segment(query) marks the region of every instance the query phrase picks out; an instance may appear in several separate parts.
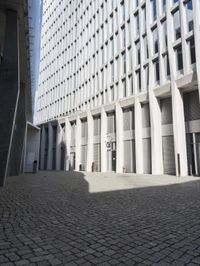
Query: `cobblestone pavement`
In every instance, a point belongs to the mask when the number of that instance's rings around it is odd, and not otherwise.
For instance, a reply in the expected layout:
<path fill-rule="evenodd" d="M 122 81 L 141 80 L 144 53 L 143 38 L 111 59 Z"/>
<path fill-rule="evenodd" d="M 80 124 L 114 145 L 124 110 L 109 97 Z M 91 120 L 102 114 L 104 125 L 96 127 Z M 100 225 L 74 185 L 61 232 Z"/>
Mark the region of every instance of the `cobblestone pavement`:
<path fill-rule="evenodd" d="M 6 188 L 0 188 L 0 265 L 71 265 L 100 265 L 104 266 L 111 265 L 200 265 L 200 183 L 199 179 L 190 182 L 163 186 L 145 187 L 139 187 L 114 191 L 91 193 L 89 183 L 84 179 L 84 175 L 79 173 L 43 172 L 36 175 L 25 175 L 18 177 L 8 178 Z M 99 176 L 106 184 L 107 180 L 103 174 Z"/>

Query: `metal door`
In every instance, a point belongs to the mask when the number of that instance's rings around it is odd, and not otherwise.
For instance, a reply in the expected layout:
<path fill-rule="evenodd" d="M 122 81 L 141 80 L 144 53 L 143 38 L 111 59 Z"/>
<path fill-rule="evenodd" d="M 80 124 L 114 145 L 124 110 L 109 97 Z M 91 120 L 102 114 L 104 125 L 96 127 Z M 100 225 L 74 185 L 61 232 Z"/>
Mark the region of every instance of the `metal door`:
<path fill-rule="evenodd" d="M 146 138 L 144 139 L 143 140 L 143 155 L 144 171 L 143 169 L 144 174 L 151 174 L 151 140 L 150 138 Z"/>
<path fill-rule="evenodd" d="M 187 151 L 188 167 L 188 171 L 190 175 L 200 176 L 200 133 L 192 133 L 186 135 L 187 145 Z"/>
<path fill-rule="evenodd" d="M 69 168 L 72 172 L 75 168 L 75 163 L 76 159 L 75 152 L 71 152 L 70 155 L 70 166 Z"/>
<path fill-rule="evenodd" d="M 94 171 L 100 172 L 100 166 L 101 156 L 100 143 L 96 143 L 98 144 L 94 144 L 94 148 L 93 152 L 94 150 L 94 155 L 93 159 L 94 163 Z"/>
<path fill-rule="evenodd" d="M 116 169 L 116 150 L 112 150 L 112 171 L 114 171 L 115 173 Z"/>
<path fill-rule="evenodd" d="M 125 141 L 124 142 L 124 162 L 125 172 L 130 173 L 135 172 L 135 140 L 127 140 Z"/>
<path fill-rule="evenodd" d="M 173 136 L 163 136 L 162 140 L 163 152 L 163 158 L 164 174 L 175 175 L 176 173 L 175 161 L 174 144 L 174 140 Z"/>
<path fill-rule="evenodd" d="M 108 150 L 107 151 L 107 169 L 109 172 L 116 171 L 116 150 L 114 149 L 110 149 Z M 113 142 L 112 145 L 113 147 Z"/>
<path fill-rule="evenodd" d="M 64 170 L 65 166 L 65 145 L 61 145 L 61 166 L 60 164 L 61 170 Z"/>
<path fill-rule="evenodd" d="M 87 161 L 87 145 L 82 145 L 81 148 L 81 169 L 82 171 L 86 171 Z"/>

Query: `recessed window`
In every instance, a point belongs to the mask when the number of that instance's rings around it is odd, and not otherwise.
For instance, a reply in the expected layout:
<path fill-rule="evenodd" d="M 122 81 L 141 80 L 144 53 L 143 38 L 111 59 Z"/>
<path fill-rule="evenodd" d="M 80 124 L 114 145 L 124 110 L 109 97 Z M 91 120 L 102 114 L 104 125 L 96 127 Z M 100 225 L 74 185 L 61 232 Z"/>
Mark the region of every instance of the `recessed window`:
<path fill-rule="evenodd" d="M 167 48 L 167 24 L 166 20 L 162 22 L 162 26 L 163 40 L 163 50 L 166 50 Z"/>
<path fill-rule="evenodd" d="M 194 35 L 189 41 L 190 55 L 190 63 L 193 64 L 196 62 L 195 50 Z"/>
<path fill-rule="evenodd" d="M 181 32 L 180 17 L 180 12 L 178 9 L 173 15 L 174 26 L 175 40 L 179 39 L 181 36 Z"/>
<path fill-rule="evenodd" d="M 166 10 L 166 0 L 162 0 L 162 12 L 164 13 Z"/>
<path fill-rule="evenodd" d="M 141 92 L 141 73 L 140 69 L 136 71 L 137 82 L 138 92 Z"/>
<path fill-rule="evenodd" d="M 175 50 L 176 57 L 177 69 L 179 71 L 183 69 L 183 63 L 182 52 L 182 48 L 180 44 Z"/>
<path fill-rule="evenodd" d="M 139 17 L 139 13 L 136 13 L 135 18 L 135 25 L 136 35 L 140 34 L 139 33 L 140 28 Z"/>
<path fill-rule="evenodd" d="M 149 58 L 149 54 L 148 45 L 147 38 L 146 34 L 143 38 L 144 44 L 144 50 L 145 56 L 145 60 Z"/>
<path fill-rule="evenodd" d="M 127 89 L 126 84 L 126 80 L 125 78 L 122 82 L 123 90 L 123 97 L 126 97 L 127 95 Z"/>
<path fill-rule="evenodd" d="M 156 59 L 154 62 L 154 70 L 155 82 L 158 83 L 159 83 L 160 79 L 159 64 L 159 59 Z"/>
<path fill-rule="evenodd" d="M 152 22 L 156 20 L 157 18 L 157 13 L 156 0 L 151 0 L 151 4 L 152 16 Z"/>
<path fill-rule="evenodd" d="M 122 30 L 122 47 L 123 49 L 126 45 L 126 37 L 125 26 Z"/>
<path fill-rule="evenodd" d="M 131 95 L 133 95 L 133 79 L 132 75 L 130 76 L 129 77 L 129 90 Z"/>
<path fill-rule="evenodd" d="M 153 31 L 153 44 L 154 54 L 158 53 L 158 31 L 156 27 Z"/>
<path fill-rule="evenodd" d="M 123 74 L 127 73 L 126 72 L 126 53 L 124 52 L 122 56 L 123 66 Z"/>
<path fill-rule="evenodd" d="M 148 90 L 149 86 L 149 66 L 147 65 L 144 67 L 145 77 L 146 90 Z"/>
<path fill-rule="evenodd" d="M 186 5 L 186 12 L 187 22 L 187 26 L 188 32 L 192 31 L 193 29 L 193 9 L 192 0 L 191 0 L 187 2 Z"/>
<path fill-rule="evenodd" d="M 168 53 L 164 55 L 164 62 L 165 72 L 166 78 L 169 78 L 170 77 L 170 73 L 169 58 Z"/>
<path fill-rule="evenodd" d="M 136 45 L 136 65 L 139 65 L 140 63 L 140 42 L 137 42 Z"/>

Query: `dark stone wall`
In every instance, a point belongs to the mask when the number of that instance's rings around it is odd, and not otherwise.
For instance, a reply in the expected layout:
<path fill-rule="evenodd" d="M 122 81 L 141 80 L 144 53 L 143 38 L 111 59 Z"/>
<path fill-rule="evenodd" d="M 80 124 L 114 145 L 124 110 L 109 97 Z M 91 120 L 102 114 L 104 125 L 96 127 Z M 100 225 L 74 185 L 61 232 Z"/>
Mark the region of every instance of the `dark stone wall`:
<path fill-rule="evenodd" d="M 6 15 L 6 19 L 5 38 L 4 45 L 3 60 L 0 66 L 0 185 L 3 185 L 7 174 L 7 169 L 9 158 L 9 151 L 11 147 L 13 131 L 15 123 L 15 120 L 19 95 L 19 87 L 20 89 L 19 80 L 19 72 L 18 35 L 18 23 L 17 12 L 9 10 Z"/>

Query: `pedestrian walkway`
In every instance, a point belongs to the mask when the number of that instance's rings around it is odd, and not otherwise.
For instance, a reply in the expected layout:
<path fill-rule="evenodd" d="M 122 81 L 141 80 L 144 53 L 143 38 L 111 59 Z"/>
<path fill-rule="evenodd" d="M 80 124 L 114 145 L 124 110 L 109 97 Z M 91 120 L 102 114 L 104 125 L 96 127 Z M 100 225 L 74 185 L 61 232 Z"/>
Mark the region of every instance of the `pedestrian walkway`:
<path fill-rule="evenodd" d="M 17 177 L 8 178 L 6 187 L 0 189 L 0 265 L 70 265 L 89 265 L 175 265 L 200 265 L 200 179 L 188 177 L 146 176 L 139 176 L 127 174 L 121 175 L 102 173 L 54 172 L 41 172 L 37 174 L 27 174 Z"/>

